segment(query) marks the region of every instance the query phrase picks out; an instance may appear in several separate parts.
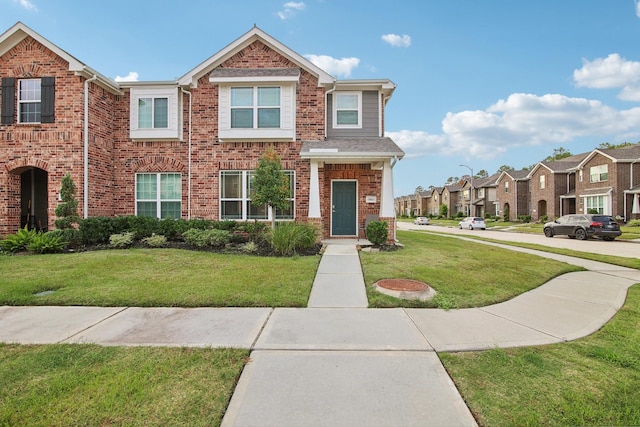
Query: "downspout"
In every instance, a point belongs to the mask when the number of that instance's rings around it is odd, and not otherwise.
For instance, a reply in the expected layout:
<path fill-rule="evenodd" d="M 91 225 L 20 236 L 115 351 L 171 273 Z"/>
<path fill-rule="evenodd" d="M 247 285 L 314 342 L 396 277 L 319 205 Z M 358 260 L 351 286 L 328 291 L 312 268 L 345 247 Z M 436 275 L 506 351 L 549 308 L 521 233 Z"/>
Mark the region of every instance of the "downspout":
<path fill-rule="evenodd" d="M 325 125 L 324 134 L 325 132 L 325 139 L 326 141 L 329 125 L 329 123 L 327 123 L 328 103 L 328 95 L 332 93 L 336 90 L 335 82 L 334 80 L 334 85 L 332 89 L 327 90 L 325 93 L 324 117 Z"/>
<path fill-rule="evenodd" d="M 88 219 L 89 197 L 89 144 L 89 83 L 93 81 L 97 80 L 98 76 L 94 74 L 90 79 L 86 79 L 84 83 L 84 155 L 83 153 L 84 161 L 84 165 L 83 206 L 83 217 Z"/>
<path fill-rule="evenodd" d="M 191 92 L 185 90 L 184 88 L 180 87 L 182 93 L 189 96 L 188 130 L 188 187 L 187 194 L 188 198 L 187 203 L 187 219 L 191 220 L 191 198 L 192 194 L 191 186 L 192 164 L 192 96 Z"/>

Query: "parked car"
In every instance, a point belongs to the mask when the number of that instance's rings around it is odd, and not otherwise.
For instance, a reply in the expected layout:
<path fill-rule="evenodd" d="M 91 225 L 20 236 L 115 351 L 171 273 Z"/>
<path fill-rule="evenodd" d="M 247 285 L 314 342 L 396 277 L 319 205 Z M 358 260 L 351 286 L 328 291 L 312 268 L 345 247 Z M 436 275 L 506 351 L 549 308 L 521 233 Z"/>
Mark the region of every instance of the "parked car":
<path fill-rule="evenodd" d="M 552 222 L 546 223 L 544 227 L 544 232 L 545 236 L 550 238 L 556 235 L 565 235 L 573 239 L 586 240 L 591 237 L 603 238 L 603 240 L 610 241 L 621 235 L 620 227 L 614 218 L 608 215 L 594 214 L 572 214 L 562 216 Z"/>
<path fill-rule="evenodd" d="M 471 230 L 477 229 L 486 230 L 486 224 L 483 218 L 479 217 L 467 217 L 460 221 L 458 225 L 460 229 L 467 228 Z"/>
<path fill-rule="evenodd" d="M 429 219 L 426 217 L 418 217 L 414 219 L 414 224 L 419 225 L 429 225 Z"/>

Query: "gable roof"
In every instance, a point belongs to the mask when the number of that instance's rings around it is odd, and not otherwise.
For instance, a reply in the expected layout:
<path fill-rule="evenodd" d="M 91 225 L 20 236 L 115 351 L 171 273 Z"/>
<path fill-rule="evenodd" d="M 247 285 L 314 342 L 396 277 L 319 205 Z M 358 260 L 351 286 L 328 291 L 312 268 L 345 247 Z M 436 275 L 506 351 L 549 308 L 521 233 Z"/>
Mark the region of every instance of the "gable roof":
<path fill-rule="evenodd" d="M 628 163 L 640 160 L 640 144 L 636 144 L 631 146 L 614 149 L 595 149 L 578 164 L 576 168 L 581 169 L 590 160 L 598 154 L 602 155 L 609 159 L 614 163 Z"/>
<path fill-rule="evenodd" d="M 2 56 L 29 36 L 44 46 L 69 64 L 69 71 L 73 71 L 76 75 L 88 78 L 97 77 L 96 82 L 102 87 L 114 93 L 120 93 L 120 88 L 117 82 L 99 73 L 91 68 L 51 42 L 21 22 L 17 23 L 0 35 L 0 56 Z"/>
<path fill-rule="evenodd" d="M 179 85 L 197 87 L 197 83 L 198 79 L 211 71 L 228 59 L 248 46 L 256 41 L 260 41 L 311 74 L 317 77 L 319 86 L 331 86 L 335 83 L 336 79 L 315 65 L 305 58 L 284 45 L 254 25 L 249 31 L 210 57 L 178 79 L 177 81 Z"/>
<path fill-rule="evenodd" d="M 528 180 L 529 178 L 529 171 L 527 170 L 509 170 L 507 171 L 503 171 L 500 175 L 496 181 L 496 183 L 502 180 L 502 179 L 505 175 L 512 179 L 514 181 L 521 181 Z"/>
<path fill-rule="evenodd" d="M 498 178 L 502 175 L 500 173 L 496 173 L 486 178 L 480 178 L 474 179 L 474 187 L 476 188 L 480 188 L 493 187 L 497 186 L 497 182 Z"/>

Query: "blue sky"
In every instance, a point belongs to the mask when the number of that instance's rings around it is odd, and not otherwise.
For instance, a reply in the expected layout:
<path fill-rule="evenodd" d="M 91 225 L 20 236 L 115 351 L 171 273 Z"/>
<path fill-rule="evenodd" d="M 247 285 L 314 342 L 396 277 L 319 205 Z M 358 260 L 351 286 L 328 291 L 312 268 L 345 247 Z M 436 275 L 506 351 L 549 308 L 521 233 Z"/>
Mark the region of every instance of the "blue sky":
<path fill-rule="evenodd" d="M 463 165 L 493 173 L 504 164 L 520 169 L 540 161 L 561 146 L 574 154 L 592 150 L 601 143 L 640 142 L 640 4 L 635 0 L 416 0 L 406 1 L 354 0 L 350 1 L 306 0 L 289 2 L 265 0 L 203 1 L 189 0 L 87 2 L 76 0 L 0 0 L 0 33 L 20 21 L 99 72 L 116 79 L 136 76 L 140 80 L 170 80 L 181 76 L 249 30 L 254 24 L 340 79 L 389 78 L 398 86 L 386 110 L 386 131 L 404 150 L 407 156 L 394 167 L 395 196 L 412 193 L 417 186 L 442 185 L 450 177 L 470 173 Z"/>

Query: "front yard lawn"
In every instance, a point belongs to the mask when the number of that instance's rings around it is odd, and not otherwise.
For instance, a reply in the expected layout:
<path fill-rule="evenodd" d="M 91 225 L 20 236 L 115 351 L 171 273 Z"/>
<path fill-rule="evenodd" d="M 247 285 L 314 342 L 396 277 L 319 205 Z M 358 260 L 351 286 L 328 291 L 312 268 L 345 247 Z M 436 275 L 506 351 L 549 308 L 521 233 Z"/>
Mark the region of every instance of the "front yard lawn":
<path fill-rule="evenodd" d="M 61 345 L 27 346 L 0 344 L 0 425 L 59 426 L 111 426 L 115 425 L 130 426 L 169 425 L 210 426 L 219 425 L 240 374 L 248 359 L 249 351 L 236 349 L 154 348 L 103 347 L 92 345 Z"/>
<path fill-rule="evenodd" d="M 175 249 L 128 249 L 92 251 L 70 254 L 12 256 L 0 256 L 0 270 L 3 274 L 0 289 L 0 305 L 53 305 L 195 307 L 235 306 L 306 307 L 320 256 L 267 257 L 221 254 Z M 45 291 L 55 291 L 41 296 L 35 295 Z"/>
<path fill-rule="evenodd" d="M 582 268 L 540 257 L 462 240 L 444 235 L 406 231 L 398 231 L 398 238 L 405 248 L 397 251 L 372 253 L 362 252 L 360 257 L 364 272 L 370 307 L 429 307 L 456 308 L 485 306 L 507 300 L 536 287 L 561 274 L 582 270 Z M 401 300 L 383 295 L 374 290 L 371 285 L 377 281 L 386 278 L 403 278 L 417 280 L 426 283 L 437 291 L 438 295 L 432 300 L 425 302 Z"/>

